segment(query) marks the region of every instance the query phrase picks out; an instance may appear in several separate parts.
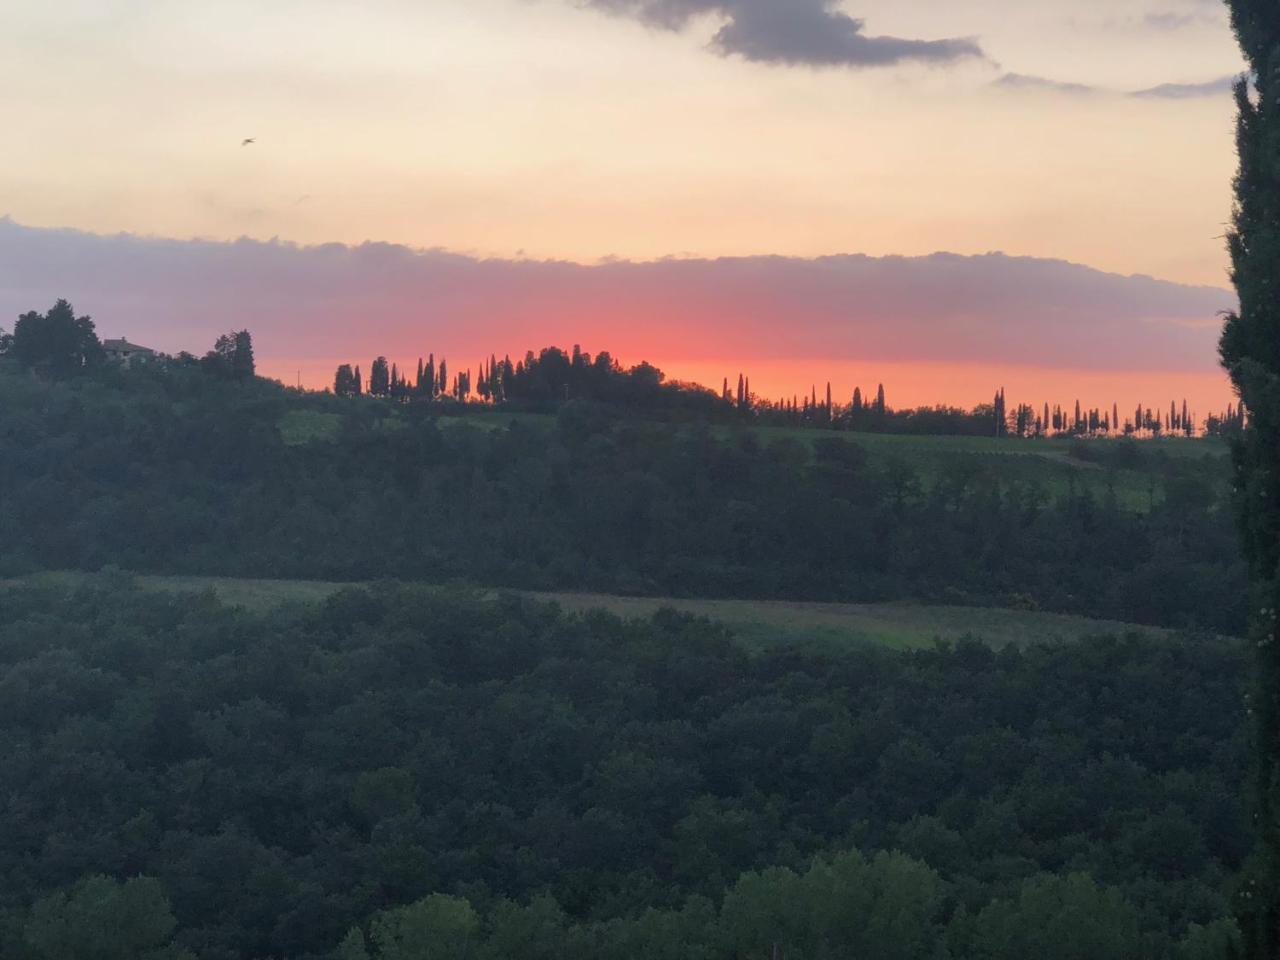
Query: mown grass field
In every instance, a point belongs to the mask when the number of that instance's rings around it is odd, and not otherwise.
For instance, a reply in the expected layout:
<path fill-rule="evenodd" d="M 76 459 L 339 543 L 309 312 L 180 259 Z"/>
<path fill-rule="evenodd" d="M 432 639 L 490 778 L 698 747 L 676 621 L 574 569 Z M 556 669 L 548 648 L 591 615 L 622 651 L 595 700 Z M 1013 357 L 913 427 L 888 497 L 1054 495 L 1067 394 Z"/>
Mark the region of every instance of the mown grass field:
<path fill-rule="evenodd" d="M 757 651 L 782 647 L 834 650 L 867 643 L 901 650 L 928 647 L 937 640 L 954 641 L 971 635 L 994 647 L 1074 640 L 1093 635 L 1138 632 L 1152 636 L 1166 636 L 1168 631 L 1104 620 L 1034 611 L 899 603 L 853 604 L 615 596 L 590 593 L 480 590 L 488 595 L 514 593 L 540 601 L 553 602 L 573 613 L 601 609 L 625 618 L 646 618 L 665 607 L 718 621 L 730 629 L 746 649 Z M 129 575 L 57 572 L 0 582 L 8 586 L 27 584 L 72 590 L 86 584 L 115 582 L 111 578 L 129 579 L 143 589 L 179 593 L 214 593 L 225 603 L 261 612 L 285 603 L 317 603 L 348 584 L 312 581 L 235 579 L 218 577 Z"/>

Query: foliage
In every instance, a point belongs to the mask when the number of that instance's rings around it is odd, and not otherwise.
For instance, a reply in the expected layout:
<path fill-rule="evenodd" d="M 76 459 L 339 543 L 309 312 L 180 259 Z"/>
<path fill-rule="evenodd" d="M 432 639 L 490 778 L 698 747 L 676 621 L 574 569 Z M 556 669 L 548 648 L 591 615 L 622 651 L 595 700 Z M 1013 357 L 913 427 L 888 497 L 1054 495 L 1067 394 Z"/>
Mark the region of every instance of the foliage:
<path fill-rule="evenodd" d="M 1248 417 L 1234 450 L 1241 529 L 1252 581 L 1250 634 L 1258 652 L 1258 678 L 1252 706 L 1255 716 L 1256 817 L 1259 830 L 1258 856 L 1239 901 L 1248 957 L 1269 958 L 1280 955 L 1280 617 L 1280 359 L 1280 301 L 1275 280 L 1280 274 L 1280 7 L 1269 0 L 1230 0 L 1232 22 L 1249 67 L 1249 75 L 1237 83 L 1239 171 L 1235 182 L 1236 206 L 1229 246 L 1241 312 L 1226 319 L 1220 351 Z"/>
<path fill-rule="evenodd" d="M 71 304 L 60 298 L 47 313 L 29 312 L 19 317 L 11 335 L 0 338 L 0 352 L 47 376 L 60 379 L 81 373 L 103 359 L 103 351 L 91 319 L 87 316 L 77 317 Z"/>
<path fill-rule="evenodd" d="M 53 894 L 35 903 L 25 924 L 23 946 L 31 960 L 193 960 L 189 952 L 170 943 L 176 923 L 160 883 L 149 878 L 136 878 L 121 882 L 102 876 L 90 876 L 74 885 L 70 890 Z"/>
<path fill-rule="evenodd" d="M 1237 806 L 1242 770 L 1239 699 L 1245 660 L 1233 642 L 1111 638 L 997 653 L 973 641 L 909 654 L 867 648 L 832 657 L 790 651 L 749 657 L 716 625 L 666 612 L 641 623 L 525 602 L 421 590 L 342 591 L 317 605 L 251 615 L 204 597 L 142 594 L 116 574 L 74 593 L 26 588 L 0 593 L 0 768 L 6 771 L 5 803 L 0 806 L 0 956 L 84 956 L 56 936 L 89 937 L 105 913 L 138 918 L 120 926 L 122 950 L 167 950 L 166 896 L 178 925 L 173 942 L 204 960 L 459 956 L 489 958 L 769 957 L 775 941 L 785 957 L 1075 956 L 1051 935 L 1078 924 L 1101 950 L 1141 943 L 1134 957 L 1171 958 L 1229 937 L 1225 895 L 1249 843 Z"/>
<path fill-rule="evenodd" d="M 203 368 L 209 373 L 220 378 L 243 382 L 253 379 L 256 368 L 251 333 L 247 330 L 231 331 L 218 337 L 212 350 L 200 361 Z"/>
<path fill-rule="evenodd" d="M 1229 509 L 1224 508 L 1219 465 L 1210 458 L 1152 456 L 1137 478 L 1147 513 L 1131 511 L 1108 479 L 1127 467 L 1098 464 L 1083 483 L 1064 467 L 1059 488 L 1045 487 L 1045 470 L 1020 471 L 1013 459 L 947 453 L 928 459 L 891 448 L 872 457 L 862 446 L 828 434 L 804 443 L 784 433 L 762 438 L 752 431 L 633 421 L 585 401 L 567 404 L 554 420 L 513 419 L 491 430 L 452 429 L 422 408 L 291 392 L 265 382 L 229 383 L 178 362 L 102 373 L 40 391 L 0 370 L 0 574 L 44 569 L 95 569 L 107 563 L 137 571 L 313 580 L 454 579 L 522 588 L 740 598 L 869 602 L 909 598 L 937 603 L 1032 608 L 1132 622 L 1239 633 L 1244 621 L 1243 571 Z"/>

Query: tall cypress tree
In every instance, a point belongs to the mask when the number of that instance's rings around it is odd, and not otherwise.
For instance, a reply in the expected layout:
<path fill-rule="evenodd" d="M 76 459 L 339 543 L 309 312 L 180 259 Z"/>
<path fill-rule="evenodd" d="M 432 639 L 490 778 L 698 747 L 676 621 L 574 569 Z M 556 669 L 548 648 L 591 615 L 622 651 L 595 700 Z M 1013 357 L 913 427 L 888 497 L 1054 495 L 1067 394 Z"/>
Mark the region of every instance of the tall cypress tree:
<path fill-rule="evenodd" d="M 1257 835 L 1256 851 L 1238 899 L 1238 911 L 1244 936 L 1246 957 L 1258 960 L 1280 957 L 1280 632 L 1276 615 L 1280 605 L 1280 284 L 1280 106 L 1280 5 L 1274 0 L 1229 0 L 1232 23 L 1251 72 L 1236 86 L 1238 167 L 1233 229 L 1227 237 L 1241 310 L 1227 318 L 1220 345 L 1222 360 L 1249 416 L 1233 445 L 1239 519 L 1251 577 L 1250 638 L 1257 655 L 1256 685 L 1251 704 L 1254 721 L 1255 787 L 1253 809 Z"/>

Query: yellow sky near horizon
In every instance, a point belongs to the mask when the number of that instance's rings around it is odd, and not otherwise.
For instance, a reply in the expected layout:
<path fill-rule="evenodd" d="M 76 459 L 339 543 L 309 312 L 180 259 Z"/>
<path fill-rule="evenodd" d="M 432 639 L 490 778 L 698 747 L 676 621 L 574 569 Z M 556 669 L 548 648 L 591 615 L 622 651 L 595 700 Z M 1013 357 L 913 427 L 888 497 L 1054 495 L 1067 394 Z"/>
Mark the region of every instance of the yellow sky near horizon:
<path fill-rule="evenodd" d="M 1215 80 L 1240 67 L 1218 5 L 1191 0 L 1052 0 L 1046 3 L 849 0 L 843 8 L 867 20 L 867 33 L 912 37 L 977 36 L 990 61 L 866 70 L 786 68 L 715 56 L 706 47 L 717 23 L 702 20 L 675 34 L 554 0 L 399 0 L 197 4 L 189 0 L 65 0 L 52 8 L 1 0 L 0 123 L 16 146 L 0 163 L 0 212 L 26 224 L 177 237 L 280 237 L 304 243 L 386 241 L 490 255 L 595 260 L 609 256 L 648 259 L 672 255 L 988 252 L 1064 258 L 1108 270 L 1220 286 L 1227 281 L 1222 235 L 1230 208 L 1232 108 L 1229 97 L 1133 98 L 1126 91 Z M 1093 93 L 992 86 L 1006 72 L 1094 86 Z"/>

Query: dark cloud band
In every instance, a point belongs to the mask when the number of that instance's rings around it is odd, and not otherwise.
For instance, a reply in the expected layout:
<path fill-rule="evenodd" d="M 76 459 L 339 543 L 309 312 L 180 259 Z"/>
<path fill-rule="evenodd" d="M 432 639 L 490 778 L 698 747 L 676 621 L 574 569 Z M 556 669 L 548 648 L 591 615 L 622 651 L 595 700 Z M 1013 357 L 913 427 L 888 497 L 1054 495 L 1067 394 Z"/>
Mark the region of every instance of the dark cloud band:
<path fill-rule="evenodd" d="M 589 341 L 627 358 L 747 358 L 1017 364 L 1071 369 L 1217 372 L 1218 313 L 1237 305 L 1230 291 L 1108 274 L 1064 262 L 998 255 L 905 257 L 832 256 L 815 259 L 764 257 L 580 264 L 482 259 L 388 245 L 296 247 L 285 243 L 179 241 L 28 228 L 0 217 L 0 328 L 63 295 L 100 322 L 100 331 L 164 350 L 202 350 L 231 323 L 251 328 L 262 356 L 296 359 L 358 357 L 377 351 L 409 358 L 428 348 L 471 360 L 489 352 Z"/>
<path fill-rule="evenodd" d="M 978 42 L 969 38 L 926 40 L 866 35 L 864 22 L 839 10 L 835 0 L 586 0 L 588 6 L 619 16 L 630 17 L 659 28 L 680 30 L 700 16 L 717 16 L 724 21 L 712 42 L 712 49 L 723 56 L 740 56 L 752 62 L 820 67 L 865 67 L 886 66 L 908 61 L 943 64 L 985 56 Z"/>

